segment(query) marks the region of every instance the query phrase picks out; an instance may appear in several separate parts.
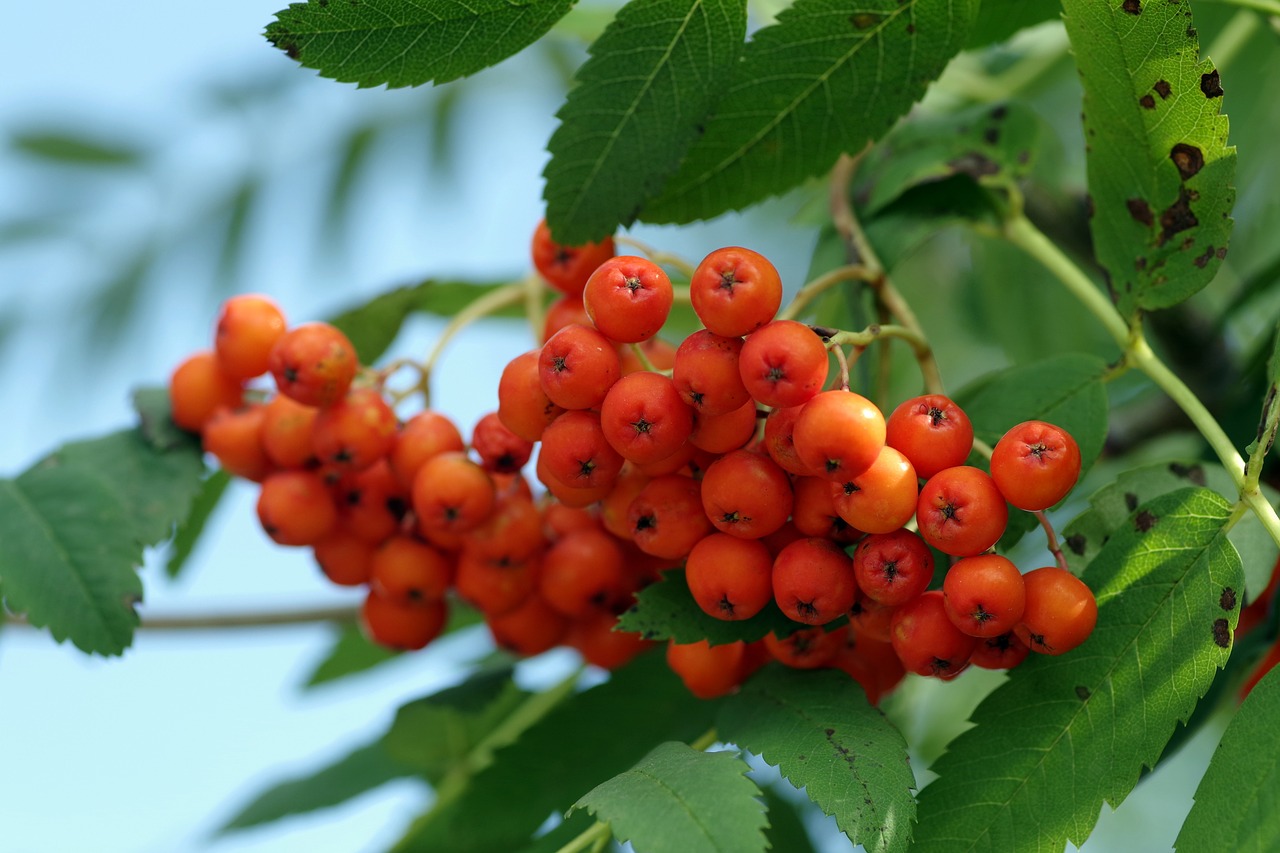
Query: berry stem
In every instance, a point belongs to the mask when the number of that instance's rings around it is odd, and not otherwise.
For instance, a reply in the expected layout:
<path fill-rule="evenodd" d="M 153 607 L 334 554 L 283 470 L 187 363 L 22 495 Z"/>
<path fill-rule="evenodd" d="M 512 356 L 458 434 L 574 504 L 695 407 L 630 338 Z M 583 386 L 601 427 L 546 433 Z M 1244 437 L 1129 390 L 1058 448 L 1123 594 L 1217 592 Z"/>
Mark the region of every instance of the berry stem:
<path fill-rule="evenodd" d="M 594 825 L 560 848 L 556 853 L 577 853 L 602 842 L 606 843 L 612 836 L 610 825 L 598 820 Z"/>
<path fill-rule="evenodd" d="M 835 355 L 839 368 L 838 377 L 840 390 L 848 391 L 850 387 L 849 374 L 849 362 L 843 347 L 838 345 L 829 345 L 829 350 Z"/>
<path fill-rule="evenodd" d="M 1260 481 L 1263 464 L 1275 441 L 1280 424 L 1280 390 L 1274 380 L 1268 391 L 1259 425 L 1257 437 L 1247 450 L 1249 454 L 1245 471 L 1245 489 L 1256 489 Z"/>
<path fill-rule="evenodd" d="M 1046 534 L 1048 550 L 1054 555 L 1057 566 L 1066 571 L 1070 571 L 1067 561 L 1060 547 L 1057 535 L 1047 515 L 1043 510 L 1033 512 Z"/>
<path fill-rule="evenodd" d="M 1273 541 L 1280 545 L 1280 517 L 1261 493 L 1257 483 L 1247 480 L 1245 462 L 1219 423 L 1190 388 L 1152 351 L 1143 334 L 1140 323 L 1127 324 L 1114 306 L 1081 269 L 1022 214 L 1005 220 L 1004 236 L 1043 264 L 1100 322 L 1123 352 L 1124 360 L 1131 366 L 1141 371 L 1179 407 L 1202 435 L 1232 478 L 1243 502 L 1256 514 Z"/>
<path fill-rule="evenodd" d="M 527 298 L 527 284 L 522 281 L 502 286 L 475 299 L 453 317 L 443 331 L 422 367 L 423 375 L 418 388 L 422 393 L 427 405 L 430 406 L 430 380 L 432 371 L 447 346 L 458 333 L 476 321 L 505 308 L 515 305 Z"/>

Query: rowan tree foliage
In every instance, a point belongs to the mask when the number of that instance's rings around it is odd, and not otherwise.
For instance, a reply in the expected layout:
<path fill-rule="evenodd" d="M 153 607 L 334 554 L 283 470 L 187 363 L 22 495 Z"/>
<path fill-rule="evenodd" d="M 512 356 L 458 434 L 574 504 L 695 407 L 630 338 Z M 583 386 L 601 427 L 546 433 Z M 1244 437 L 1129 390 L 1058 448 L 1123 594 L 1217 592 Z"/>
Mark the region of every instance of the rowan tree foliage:
<path fill-rule="evenodd" d="M 284 466 L 271 448 L 257 468 L 226 425 L 218 438 L 179 381 L 135 392 L 138 423 L 104 436 L 58 446 L 26 470 L 0 481 L 0 600 L 7 621 L 45 631 L 90 655 L 120 656 L 148 621 L 138 569 L 150 548 L 179 573 L 232 474 L 263 481 L 265 532 L 283 544 L 316 544 L 308 526 L 324 525 L 306 495 L 322 494 L 326 513 L 359 513 L 348 478 L 370 442 L 390 481 L 428 463 L 394 456 L 393 434 L 429 405 L 432 371 L 454 337 L 492 316 L 527 318 L 543 371 L 563 371 L 581 341 L 541 351 L 547 315 L 566 286 L 535 266 L 539 247 L 616 242 L 631 298 L 662 280 L 658 323 L 670 351 L 685 339 L 747 360 L 808 348 L 821 375 L 801 397 L 784 396 L 774 363 L 763 391 L 743 373 L 744 438 L 720 446 L 708 423 L 743 408 L 729 388 L 724 410 L 686 415 L 694 478 L 609 480 L 597 494 L 625 358 L 647 371 L 655 392 L 702 398 L 648 344 L 650 314 L 588 283 L 581 334 L 627 343 L 581 388 L 541 385 L 558 433 L 600 434 L 599 454 L 569 461 L 554 427 L 536 422 L 524 442 L 543 441 L 537 462 L 515 458 L 528 419 L 499 410 L 502 425 L 440 439 L 439 473 L 428 488 L 413 479 L 392 526 L 412 512 L 417 525 L 396 554 L 379 547 L 376 594 L 445 600 L 420 642 L 366 606 L 316 674 L 317 683 L 379 666 L 396 646 L 421 645 L 443 632 L 490 630 L 506 650 L 475 664 L 463 683 L 401 706 L 384 736 L 309 776 L 264 790 L 225 827 L 228 832 L 341 802 L 411 776 L 437 793 L 396 851 L 594 851 L 629 842 L 639 853 L 816 849 L 797 817 L 819 810 L 865 850 L 1061 850 L 1088 840 L 1103 806 L 1114 807 L 1216 712 L 1234 713 L 1177 838 L 1177 850 L 1280 849 L 1280 817 L 1269 806 L 1280 745 L 1267 722 L 1280 713 L 1273 578 L 1280 552 L 1274 466 L 1268 460 L 1279 423 L 1275 79 L 1280 6 L 1267 0 L 635 0 L 580 8 L 568 0 L 307 0 L 266 21 L 264 47 L 294 59 L 293 72 L 362 87 L 454 87 L 534 45 L 583 38 L 588 43 L 546 143 L 545 228 L 535 238 L 529 276 L 504 284 L 428 280 L 394 287 L 247 371 L 230 385 L 233 403 L 263 403 L 276 385 L 237 383 L 269 368 L 282 395 L 320 406 L 329 433 L 313 469 L 266 487 L 269 472 Z M 428 521 L 441 496 L 524 469 L 555 541 L 554 572 L 605 564 L 619 525 L 638 543 L 680 493 L 702 490 L 689 545 L 634 547 L 665 562 L 597 615 L 636 644 L 586 681 L 576 668 L 560 684 L 523 689 L 512 674 L 523 654 L 544 650 L 528 628 L 497 621 L 490 581 L 465 581 L 413 549 L 459 551 L 463 497 Z M 1010 578 L 1043 567 L 1029 587 L 1081 591 L 1096 605 L 1096 628 L 1066 631 L 1029 616 L 1003 632 L 1032 649 L 1005 674 L 976 681 L 971 669 L 925 654 L 923 670 L 880 683 L 865 671 L 803 664 L 827 636 L 862 638 L 878 607 L 853 581 L 870 538 L 908 527 L 924 541 L 912 614 L 961 598 L 943 582 L 953 564 Z M 640 226 L 683 226 L 763 205 L 778 227 L 813 249 L 806 280 L 782 282 L 766 319 L 716 335 L 697 258 L 681 258 L 632 238 Z M 971 548 L 940 536 L 916 499 L 924 438 L 896 439 L 892 412 L 903 400 L 945 394 L 973 424 L 952 462 L 996 504 L 993 533 Z M 832 473 L 858 455 L 846 499 L 888 440 L 908 461 L 910 497 L 901 519 L 882 507 L 807 543 L 756 545 L 788 523 L 800 528 L 801 481 Z M 824 388 L 854 392 L 881 432 L 863 448 L 817 405 L 794 417 L 794 462 L 738 449 Z M 1038 448 L 1070 435 L 1071 476 L 1031 484 L 1000 441 L 1019 423 L 1051 423 Z M 773 566 L 750 618 L 722 618 L 744 604 L 716 591 L 705 573 L 753 565 Z M 407 319 L 426 312 L 449 320 L 432 353 L 389 363 L 384 356 Z M 389 398 L 375 432 L 352 434 L 339 405 L 354 374 Z M 966 729 L 941 743 L 922 738 L 912 720 L 947 716 L 958 684 L 980 694 Z M 781 590 L 812 583 L 810 573 L 851 578 L 833 597 L 840 617 L 818 616 L 820 595 L 788 607 Z M 664 660 L 660 646 L 708 644 L 707 679 L 741 666 L 716 688 Z M 721 497 L 740 501 L 764 495 L 778 526 L 746 535 L 747 510 L 710 508 Z M 54 159 L 112 160 L 113 153 L 35 137 L 24 144 Z M 373 131 L 353 132 L 335 194 L 349 194 Z M 559 620 L 576 607 L 573 589 L 543 592 Z M 513 514 L 490 546 L 514 543 L 522 521 Z M 567 547 L 581 518 L 602 528 Z M 895 616 L 895 635 L 933 631 Z M 923 496 L 943 491 L 943 477 L 929 471 Z M 1002 611 L 970 608 L 976 622 L 1003 619 Z M 591 481 L 565 489 L 574 465 Z"/>

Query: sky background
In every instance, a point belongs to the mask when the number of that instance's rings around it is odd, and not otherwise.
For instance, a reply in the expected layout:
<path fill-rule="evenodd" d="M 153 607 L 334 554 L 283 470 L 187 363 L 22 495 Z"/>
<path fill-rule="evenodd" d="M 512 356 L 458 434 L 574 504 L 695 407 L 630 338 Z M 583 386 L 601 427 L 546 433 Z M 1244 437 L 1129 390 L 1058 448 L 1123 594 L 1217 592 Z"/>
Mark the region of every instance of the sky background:
<path fill-rule="evenodd" d="M 101 261 L 128 251 L 141 222 L 172 230 L 257 161 L 277 172 L 250 220 L 233 290 L 271 293 L 294 323 L 319 318 L 390 287 L 434 276 L 493 281 L 525 274 L 528 236 L 540 215 L 542 147 L 553 129 L 558 86 L 544 64 L 519 59 L 481 75 L 455 114 L 452 136 L 461 155 L 444 171 L 429 167 L 429 139 L 394 134 L 380 154 L 401 174 L 359 205 L 348 254 L 317 261 L 313 217 L 332 176 L 336 142 L 355 116 L 395 115 L 426 101 L 422 92 L 361 90 L 317 78 L 268 46 L 260 34 L 279 2 L 105 4 L 76 0 L 55 4 L 8 4 L 0 39 L 0 127 L 5 133 L 44 124 L 92 127 L 160 151 L 149 179 L 57 178 L 0 149 L 0 211 L 59 209 L 88 225 L 82 252 L 66 245 L 0 246 L 0 314 L 23 318 L 0 369 L 8 413 L 0 428 L 0 476 L 16 473 L 61 442 L 118 429 L 133 422 L 127 395 L 136 384 L 161 384 L 182 356 L 208 345 L 219 294 L 206 281 L 217 258 L 196 248 L 158 263 L 137 318 L 105 352 L 95 352 L 84 309 Z M 141 633 L 121 659 L 89 658 L 41 633 L 11 629 L 0 641 L 0 836 L 7 853 L 78 851 L 359 851 L 384 849 L 427 802 L 426 789 L 405 781 L 322 814 L 217 839 L 210 832 L 268 783 L 320 766 L 383 730 L 399 704 L 458 679 L 457 657 L 484 652 L 484 640 L 455 640 L 339 685 L 304 692 L 299 687 L 326 650 L 330 629 L 316 626 L 213 634 Z M 198 553 L 180 582 L 166 581 L 152 560 L 144 570 L 145 614 L 287 609 L 357 601 L 324 582 L 306 554 L 273 547 L 253 521 L 254 488 L 237 484 L 213 521 Z M 435 401 L 466 430 L 495 405 L 496 380 L 505 361 L 533 345 L 524 325 L 505 321 L 460 337 L 439 368 Z M 1177 832 L 1166 816 L 1188 808 L 1195 779 L 1184 770 L 1212 747 L 1212 737 L 1198 742 L 1131 797 L 1124 820 L 1104 820 L 1088 849 L 1158 849 Z M 766 213 L 687 229 L 638 229 L 637 237 L 696 259 L 717 246 L 743 242 L 771 256 L 792 288 L 802 279 L 811 245 L 806 231 L 772 228 Z M 209 84 L 290 78 L 285 96 L 232 115 L 210 108 Z M 415 319 L 398 345 L 398 352 L 424 354 L 441 322 Z M 543 668 L 568 663 L 563 654 Z"/>

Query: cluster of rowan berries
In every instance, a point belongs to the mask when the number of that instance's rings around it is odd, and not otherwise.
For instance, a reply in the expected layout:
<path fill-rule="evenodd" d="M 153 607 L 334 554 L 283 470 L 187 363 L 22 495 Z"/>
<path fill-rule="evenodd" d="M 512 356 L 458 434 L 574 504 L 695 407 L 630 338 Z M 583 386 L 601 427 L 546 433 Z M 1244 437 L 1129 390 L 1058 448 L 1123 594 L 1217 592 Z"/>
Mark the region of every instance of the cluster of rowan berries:
<path fill-rule="evenodd" d="M 1054 425 L 1030 421 L 1014 428 L 994 447 L 989 474 L 967 464 L 974 435 L 966 415 L 946 396 L 928 395 L 903 402 L 887 419 L 873 403 L 843 386 L 827 391 L 830 341 L 808 325 L 777 317 L 783 290 L 777 270 L 760 254 L 737 246 L 712 251 L 691 274 L 688 299 L 704 327 L 675 347 L 658 337 L 673 304 L 674 288 L 663 268 L 646 258 L 616 255 L 612 239 L 582 246 L 560 246 L 541 223 L 531 244 L 534 266 L 559 295 L 547 311 L 542 345 L 507 363 L 498 387 L 498 408 L 475 425 L 469 445 L 449 418 L 428 408 L 402 422 L 384 398 L 378 373 L 362 370 L 352 344 L 333 326 L 314 322 L 289 329 L 278 307 L 262 296 L 234 296 L 222 308 L 213 349 L 190 356 L 173 374 L 170 387 L 175 423 L 196 432 L 227 472 L 262 484 L 257 509 L 264 530 L 279 544 L 311 547 L 323 572 L 337 584 L 369 586 L 361 617 L 372 639 L 395 648 L 422 648 L 442 631 L 451 594 L 480 611 L 499 645 L 527 656 L 567 643 L 600 667 L 618 667 L 650 644 L 638 635 L 612 629 L 640 589 L 681 565 L 697 606 L 720 620 L 749 620 L 774 601 L 797 630 L 757 642 L 668 644 L 667 661 L 700 696 L 725 694 L 770 658 L 797 667 L 833 666 L 850 673 L 875 702 L 909 671 L 950 678 L 968 666 L 1013 667 L 1032 650 L 1054 654 L 1073 648 L 1091 632 L 1097 609 L 1087 587 L 1067 571 L 1050 566 L 1023 574 L 1004 557 L 988 552 L 1005 531 L 1009 504 L 1033 512 L 1056 504 L 1076 482 L 1081 458 L 1072 436 Z M 934 549 L 957 559 L 933 591 Z M 548 494 L 536 496 L 522 471 L 539 444 L 535 472 Z M 266 373 L 275 381 L 274 395 L 246 384 Z"/>

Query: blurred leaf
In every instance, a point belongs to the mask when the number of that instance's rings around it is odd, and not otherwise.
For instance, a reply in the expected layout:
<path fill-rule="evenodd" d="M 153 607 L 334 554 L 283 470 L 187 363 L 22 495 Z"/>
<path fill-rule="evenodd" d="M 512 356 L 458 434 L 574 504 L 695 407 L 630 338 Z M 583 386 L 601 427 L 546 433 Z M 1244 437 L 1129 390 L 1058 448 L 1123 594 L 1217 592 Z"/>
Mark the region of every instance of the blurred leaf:
<path fill-rule="evenodd" d="M 1280 670 L 1274 669 L 1255 685 L 1226 730 L 1194 795 L 1194 803 L 1177 837 L 1175 849 L 1187 851 L 1211 850 L 1264 851 L 1280 849 L 1280 730 L 1275 723 L 1280 717 Z"/>
<path fill-rule="evenodd" d="M 391 88 L 432 83 L 440 84 L 478 72 L 522 50 L 546 33 L 571 7 L 573 0 L 479 0 L 470 4 L 456 0 L 361 0 L 357 3 L 310 0 L 304 3 L 292 3 L 265 28 L 267 40 L 303 65 L 317 70 L 323 76 L 365 87 L 385 84 Z"/>
<path fill-rule="evenodd" d="M 975 726 L 956 738 L 931 769 L 940 776 L 921 791 L 914 850 L 923 853 L 961 849 L 1061 851 L 1067 842 L 1082 844 L 1091 832 L 1104 802 L 1116 808 L 1134 787 L 1144 767 L 1154 767 L 1179 721 L 1187 719 L 1230 655 L 1232 631 L 1239 615 L 1240 559 L 1224 534 L 1232 506 L 1208 489 L 1182 489 L 1139 507 L 1099 554 L 1084 576 L 1098 597 L 1097 627 L 1082 646 L 1060 656 L 1035 654 L 1009 673 L 1009 680 L 983 701 L 971 718 Z"/>
<path fill-rule="evenodd" d="M 116 140 L 109 140 L 88 135 L 82 130 L 31 129 L 14 133 L 10 139 L 11 149 L 21 155 L 61 166 L 100 168 L 134 168 L 144 163 L 148 154 L 144 149 Z"/>
<path fill-rule="evenodd" d="M 66 234 L 66 220 L 59 216 L 42 216 L 36 215 L 0 222 L 0 247 L 61 237 Z"/>
<path fill-rule="evenodd" d="M 612 235 L 617 225 L 630 226 L 642 204 L 660 190 L 702 128 L 706 116 L 721 93 L 742 50 L 746 27 L 746 8 L 743 0 L 630 0 L 591 47 L 591 56 L 576 73 L 578 83 L 557 115 L 561 123 L 547 144 L 551 157 L 544 171 L 547 220 L 558 242 L 575 245 Z"/>
<path fill-rule="evenodd" d="M 569 697 L 531 726 L 515 743 L 495 751 L 491 765 L 475 775 L 459 794 L 415 822 L 395 849 L 402 851 L 438 851 L 446 853 L 517 850 L 529 843 L 535 831 L 551 814 L 568 808 L 585 791 L 632 766 L 657 742 L 668 740 L 692 741 L 709 728 L 717 703 L 700 701 L 687 692 L 659 652 L 642 655 L 612 674 L 608 682 Z"/>
<path fill-rule="evenodd" d="M 948 114 L 927 114 L 902 122 L 877 145 L 860 171 L 874 177 L 865 207 L 869 213 L 875 213 L 913 187 L 959 175 L 980 183 L 1007 183 L 1023 178 L 1032 166 L 1042 130 L 1042 123 L 1030 107 L 1018 102 L 995 105 L 983 105 Z"/>
<path fill-rule="evenodd" d="M 410 314 L 420 312 L 450 318 L 481 296 L 506 284 L 476 284 L 428 280 L 418 284 L 403 287 L 386 292 L 361 305 L 351 308 L 334 317 L 330 321 L 350 338 L 363 364 L 373 364 L 392 343 Z M 489 316 L 510 317 L 524 317 L 524 306 L 515 306 L 495 312 Z"/>
<path fill-rule="evenodd" d="M 420 771 L 434 784 L 438 784 L 451 770 L 467 761 L 469 754 L 531 695 L 517 687 L 511 679 L 510 667 L 476 673 L 459 685 L 401 706 L 385 739 L 386 749 L 393 758 Z"/>
<path fill-rule="evenodd" d="M 459 111 L 464 93 L 468 91 L 465 81 L 459 81 L 452 85 L 438 90 L 431 104 L 431 119 L 429 126 L 431 143 L 430 150 L 430 165 L 437 173 L 448 174 L 450 166 L 455 162 L 457 154 L 454 140 Z"/>
<path fill-rule="evenodd" d="M 202 534 L 209 519 L 215 511 L 231 481 L 231 477 L 225 471 L 218 470 L 206 477 L 187 517 L 179 524 L 169 548 L 169 557 L 166 563 L 166 574 L 171 578 L 177 578 L 183 570 Z"/>
<path fill-rule="evenodd" d="M 809 802 L 797 803 L 782 795 L 772 786 L 761 788 L 767 809 L 766 813 L 769 824 L 765 831 L 769 849 L 778 853 L 817 853 L 802 818 L 801 809 Z"/>
<path fill-rule="evenodd" d="M 111 268 L 110 277 L 102 284 L 95 286 L 84 313 L 88 315 L 89 331 L 92 342 L 100 344 L 111 341 L 136 313 L 144 291 L 144 286 L 155 262 L 158 247 L 147 243 L 121 263 Z"/>
<path fill-rule="evenodd" d="M 772 601 L 758 614 L 750 619 L 734 621 L 721 620 L 707 614 L 694 601 L 682 570 L 665 571 L 662 581 L 650 585 L 636 594 L 636 604 L 619 617 L 617 629 L 641 634 L 647 640 L 672 640 L 686 645 L 706 639 L 713 645 L 758 640 L 771 633 L 784 637 L 805 626 L 786 617 Z"/>
<path fill-rule="evenodd" d="M 786 190 L 829 169 L 841 153 L 857 153 L 867 143 L 880 137 L 909 109 L 963 45 L 978 3 L 974 0 L 799 0 L 779 14 L 776 23 L 754 32 L 727 90 L 708 120 L 706 129 L 659 197 L 643 207 L 639 218 L 653 223 L 688 222 L 740 209 Z"/>
<path fill-rule="evenodd" d="M 727 698 L 717 718 L 718 732 L 728 741 L 758 754 L 767 762 L 778 767 L 791 784 L 804 788 L 811 800 L 836 819 L 838 827 L 853 841 L 872 851 L 904 851 L 909 845 L 915 816 L 914 781 L 903 736 L 880 711 L 869 704 L 861 687 L 844 673 L 835 670 L 799 671 L 778 665 L 764 669 L 747 681 L 740 692 Z"/>
<path fill-rule="evenodd" d="M 226 202 L 225 229 L 222 236 L 217 265 L 217 276 L 220 281 L 230 284 L 234 284 L 243 254 L 247 230 L 261 188 L 260 181 L 254 177 L 245 177 Z"/>
<path fill-rule="evenodd" d="M 1209 488 L 1233 503 L 1239 497 L 1234 482 L 1226 470 L 1219 465 L 1190 460 L 1155 463 L 1124 472 L 1113 482 L 1101 488 L 1089 497 L 1089 508 L 1063 528 L 1063 551 L 1070 567 L 1076 574 L 1082 573 L 1102 549 L 1111 535 L 1124 524 L 1136 507 L 1164 494 L 1194 485 Z M 1278 548 L 1258 518 L 1248 512 L 1229 532 L 1228 537 L 1238 552 L 1244 567 L 1246 600 L 1254 600 L 1266 586 L 1277 558 Z M 1274 505 L 1280 501 L 1280 493 L 1263 485 L 1264 496 Z"/>
<path fill-rule="evenodd" d="M 1021 30 L 1046 21 L 1058 19 L 1062 8 L 1057 0 L 983 0 L 966 43 L 966 48 L 972 49 L 1007 40 Z"/>
<path fill-rule="evenodd" d="M 976 184 L 967 177 L 959 175 L 909 189 L 873 216 L 863 216 L 864 232 L 887 269 L 892 269 L 916 253 L 920 246 L 945 228 L 976 223 L 996 223 L 999 218 L 999 210 L 990 192 Z"/>
<path fill-rule="evenodd" d="M 756 786 L 746 775 L 747 767 L 736 754 L 723 751 L 711 753 L 693 749 L 682 742 L 662 742 L 631 768 L 598 785 L 578 800 L 571 811 L 584 808 L 609 825 L 614 837 L 648 853 L 747 853 L 766 850 L 764 809 Z"/>
<path fill-rule="evenodd" d="M 322 230 L 325 246 L 332 248 L 338 244 L 343 224 L 349 221 L 353 212 L 352 201 L 354 191 L 383 128 L 377 124 L 359 124 L 351 129 L 337 146 L 340 152 L 339 161 L 331 188 L 326 198 L 322 221 Z"/>
<path fill-rule="evenodd" d="M 222 826 L 217 832 L 223 833 L 273 822 L 289 816 L 308 813 L 338 805 L 397 779 L 416 776 L 413 769 L 393 759 L 378 739 L 354 750 L 337 760 L 310 773 L 277 783 L 260 793 Z"/>
<path fill-rule="evenodd" d="M 167 450 L 183 446 L 190 446 L 194 440 L 197 444 L 199 439 L 176 425 L 172 419 L 172 412 L 168 389 L 163 387 L 140 387 L 133 391 L 131 397 L 132 404 L 139 417 L 139 426 L 142 436 L 158 450 Z"/>
<path fill-rule="evenodd" d="M 368 670 L 400 657 L 400 653 L 370 641 L 358 625 L 352 624 L 343 627 L 326 655 L 316 666 L 304 683 L 304 687 L 313 687 Z"/>
<path fill-rule="evenodd" d="M 973 423 L 976 437 L 993 446 L 1008 429 L 1023 421 L 1042 420 L 1064 428 L 1072 434 L 1080 448 L 1084 472 L 1088 469 L 1101 452 L 1107 431 L 1108 403 L 1102 379 L 1107 370 L 1107 364 L 1097 357 L 1078 353 L 1056 357 L 995 372 L 980 378 L 956 394 L 955 398 Z"/>
<path fill-rule="evenodd" d="M 579 810 L 572 813 L 553 829 L 537 839 L 526 847 L 520 848 L 519 853 L 560 853 L 565 846 L 593 827 L 596 822 L 588 812 Z"/>
<path fill-rule="evenodd" d="M 1141 311 L 1168 307 L 1184 300 L 1207 285 L 1219 269 L 1231 236 L 1236 150 L 1227 146 L 1228 120 L 1221 112 L 1223 93 L 1218 72 L 1209 60 L 1198 61 L 1200 46 L 1187 4 L 1130 0 L 1118 5 L 1087 0 L 1063 0 L 1067 30 L 1083 83 L 1088 181 L 1094 214 L 1090 221 L 1097 257 L 1110 274 L 1109 284 L 1120 312 L 1128 318 Z"/>
<path fill-rule="evenodd" d="M 139 430 L 127 430 L 98 439 L 67 444 L 13 480 L 0 480 L 0 574 L 6 605 L 38 627 L 47 627 L 58 642 L 69 639 L 83 651 L 105 655 L 121 653 L 129 644 L 138 619 L 133 607 L 141 600 L 142 586 L 135 569 L 142 563 L 143 548 L 169 538 L 175 524 L 183 519 L 200 486 L 203 463 L 198 442 L 191 440 L 179 447 L 162 451 L 144 439 Z"/>

